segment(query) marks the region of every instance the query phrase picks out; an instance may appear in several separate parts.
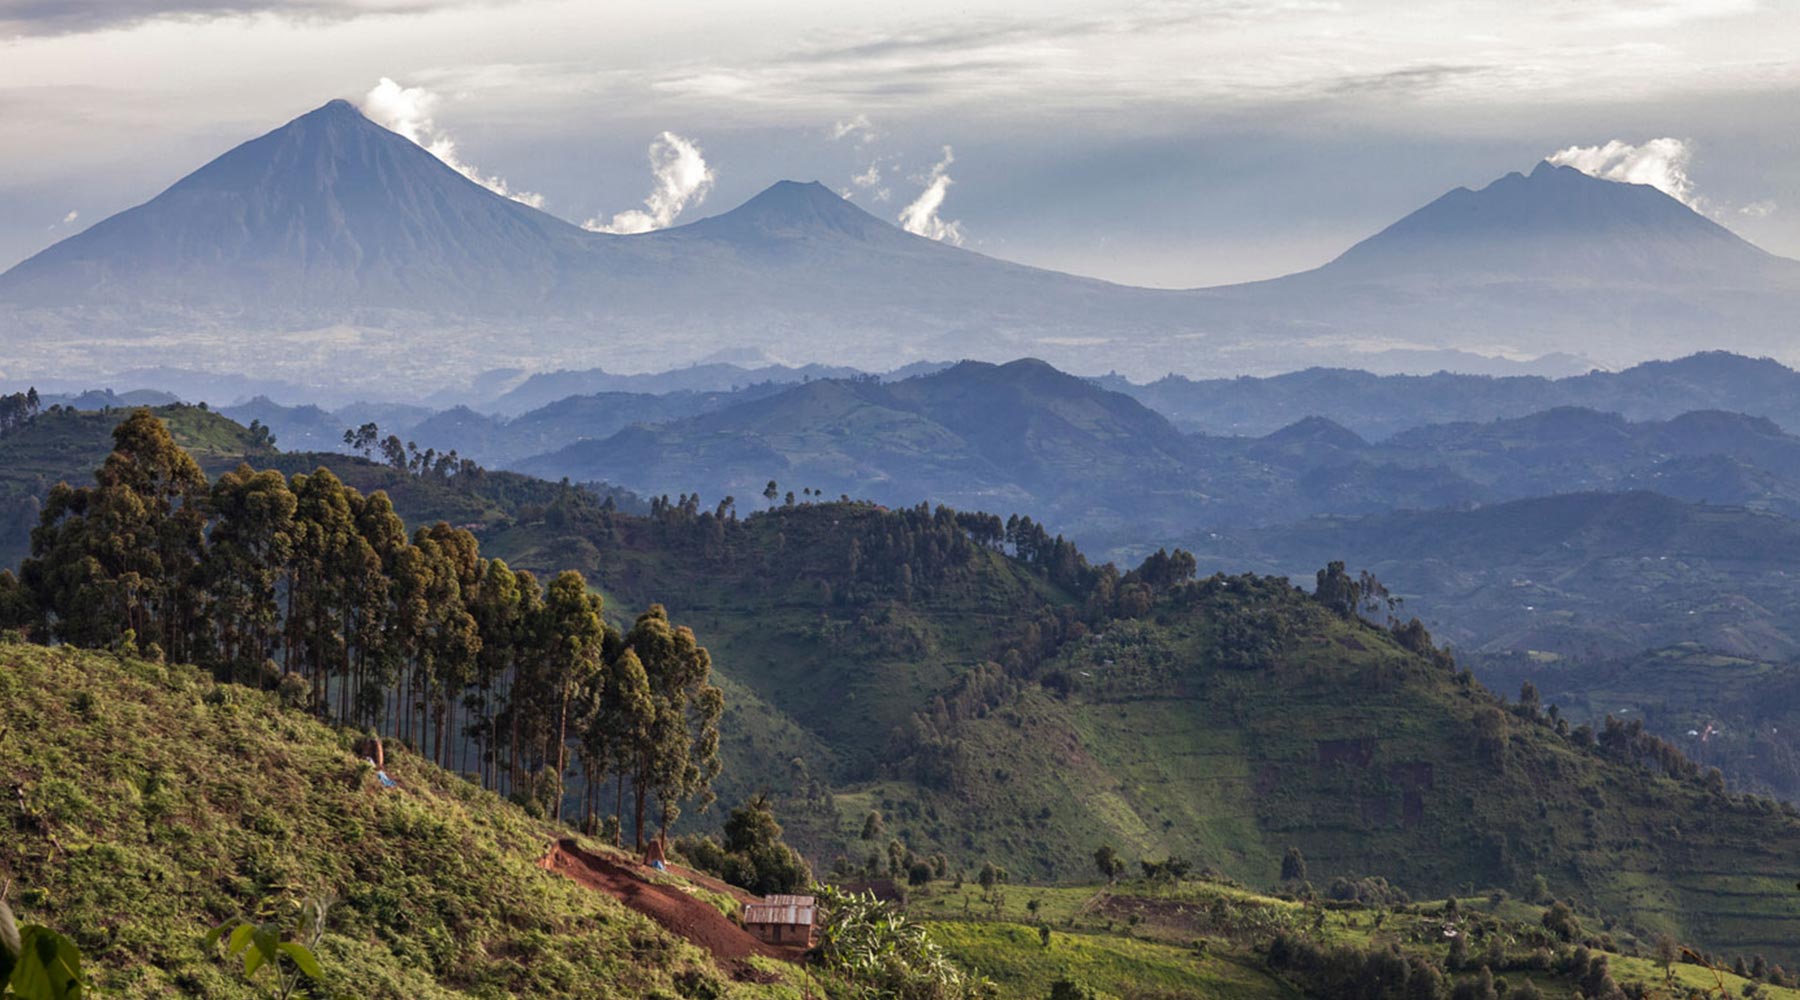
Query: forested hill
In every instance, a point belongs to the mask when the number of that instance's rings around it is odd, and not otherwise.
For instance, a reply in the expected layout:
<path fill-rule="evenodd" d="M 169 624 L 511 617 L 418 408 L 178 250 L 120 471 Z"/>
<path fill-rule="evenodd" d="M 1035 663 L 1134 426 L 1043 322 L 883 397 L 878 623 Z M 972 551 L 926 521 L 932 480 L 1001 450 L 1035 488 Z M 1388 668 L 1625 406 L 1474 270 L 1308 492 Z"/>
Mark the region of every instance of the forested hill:
<path fill-rule="evenodd" d="M 205 473 L 215 476 L 245 461 L 293 475 L 327 466 L 348 485 L 366 494 L 385 490 L 408 522 L 425 523 L 441 520 L 464 526 L 489 526 L 507 520 L 517 510 L 541 510 L 553 504 L 603 503 L 607 497 L 626 510 L 648 509 L 627 491 L 608 489 L 573 491 L 567 486 L 465 463 L 449 449 L 405 452 L 381 460 L 332 452 L 278 451 L 279 441 L 253 417 L 247 426 L 206 407 L 176 403 L 150 409 L 167 427 L 175 442 L 193 456 Z M 80 410 L 52 405 L 0 431 L 0 568 L 16 567 L 27 551 L 30 532 L 52 487 L 58 483 L 85 484 L 112 447 L 111 431 L 134 411 L 127 409 Z"/>
<path fill-rule="evenodd" d="M 526 570 L 582 570 L 607 598 L 608 615 L 621 622 L 659 601 L 711 650 L 724 703 L 717 792 L 729 802 L 760 788 L 776 794 L 790 829 L 820 865 L 868 866 L 867 817 L 880 811 L 889 834 L 918 855 L 941 852 L 965 869 L 992 860 L 1033 881 L 1081 878 L 1097 845 L 1152 859 L 1176 855 L 1258 885 L 1275 881 L 1288 847 L 1301 849 L 1318 880 L 1383 876 L 1418 894 L 1470 887 L 1573 897 L 1585 910 L 1617 919 L 1617 935 L 1668 931 L 1709 946 L 1800 959 L 1780 927 L 1800 913 L 1784 864 L 1800 849 L 1800 824 L 1787 807 L 1740 795 L 1637 726 L 1573 727 L 1530 699 L 1511 705 L 1487 692 L 1415 627 L 1377 627 L 1354 612 L 1385 616 L 1378 588 L 1334 570 L 1311 597 L 1276 579 L 1223 576 L 1195 579 L 1192 556 L 1160 552 L 1129 572 L 1088 562 L 1074 546 L 1027 518 L 794 497 L 704 504 L 690 494 L 632 516 L 565 487 L 542 484 L 543 501 L 515 503 L 477 530 L 481 552 Z M 445 527 L 416 535 L 451 571 L 464 534 Z M 455 675 L 432 668 L 431 700 L 445 708 L 462 702 Z M 409 470 L 423 496 L 456 495 L 461 469 L 444 480 Z"/>
<path fill-rule="evenodd" d="M 1287 847 L 1300 847 L 1317 878 L 1384 876 L 1420 893 L 1467 885 L 1570 896 L 1619 920 L 1617 934 L 1670 931 L 1702 940 L 1798 955 L 1779 928 L 1800 911 L 1782 859 L 1800 846 L 1800 824 L 1789 807 L 1738 795 L 1638 726 L 1572 727 L 1548 706 L 1496 698 L 1412 627 L 1387 630 L 1348 613 L 1357 581 L 1330 574 L 1321 600 L 1273 579 L 1223 576 L 1192 581 L 1186 556 L 1160 556 L 1128 574 L 1088 565 L 1074 548 L 1033 524 L 951 512 L 798 501 L 745 519 L 691 502 L 661 505 L 650 519 L 605 514 L 576 525 L 516 524 L 488 541 L 523 564 L 570 555 L 625 604 L 653 593 L 704 636 L 731 682 L 738 719 L 726 727 L 727 776 L 782 792 L 790 823 L 821 863 L 841 853 L 855 867 L 874 846 L 861 838 L 871 811 L 914 853 L 941 851 L 960 862 L 989 857 L 1036 881 L 1081 878 L 1098 843 L 1147 859 L 1177 855 L 1259 884 L 1274 880 Z"/>

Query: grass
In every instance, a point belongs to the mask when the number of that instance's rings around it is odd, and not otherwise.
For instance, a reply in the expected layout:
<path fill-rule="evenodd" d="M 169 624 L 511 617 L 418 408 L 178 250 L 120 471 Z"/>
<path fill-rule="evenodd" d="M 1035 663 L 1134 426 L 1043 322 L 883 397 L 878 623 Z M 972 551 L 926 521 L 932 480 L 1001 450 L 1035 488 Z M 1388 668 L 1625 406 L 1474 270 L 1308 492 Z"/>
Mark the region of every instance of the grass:
<path fill-rule="evenodd" d="M 321 952 L 333 989 L 369 998 L 799 996 L 801 974 L 789 966 L 768 986 L 730 982 L 703 953 L 616 902 L 536 867 L 557 830 L 407 752 L 390 751 L 387 766 L 401 790 L 385 792 L 350 748 L 353 734 L 326 728 L 248 689 L 215 684 L 191 668 L 112 658 L 108 655 L 7 643 L 0 648 L 0 771 L 19 786 L 25 809 L 10 797 L 0 807 L 9 828 L 25 832 L 0 844 L 0 878 L 11 878 L 20 918 L 62 928 L 82 946 L 102 996 L 257 996 L 201 946 L 206 929 L 240 912 L 280 917 L 300 898 L 322 894 L 338 899 Z"/>
<path fill-rule="evenodd" d="M 1052 932 L 1049 947 L 1043 947 L 1037 927 L 1019 923 L 951 921 L 928 924 L 933 937 L 955 961 L 992 979 L 1006 997 L 1043 998 L 1057 979 L 1066 977 L 1080 980 L 1117 996 L 1137 998 L 1277 998 L 1303 995 L 1254 965 L 1228 957 L 1196 954 L 1192 949 L 1120 936 Z"/>
<path fill-rule="evenodd" d="M 1385 948 L 1441 963 L 1446 955 L 1444 900 L 1432 900 L 1387 907 L 1332 903 L 1323 906 L 1261 894 L 1230 883 L 1201 879 L 1174 884 L 1129 880 L 1113 885 L 1004 887 L 990 906 L 977 887 L 936 883 L 913 892 L 908 908 L 931 927 L 934 938 L 960 962 L 994 979 L 1008 997 L 1040 998 L 1058 977 L 1069 976 L 1122 997 L 1250 997 L 1303 995 L 1285 975 L 1268 968 L 1266 942 L 1279 930 L 1324 947 L 1346 945 L 1365 950 Z M 1487 937 L 1502 941 L 1497 976 L 1515 985 L 1528 978 L 1549 997 L 1577 998 L 1578 983 L 1556 969 L 1574 946 L 1549 941 L 1540 924 L 1544 908 L 1515 899 L 1461 898 L 1459 926 L 1482 942 L 1473 948 L 1477 963 L 1485 961 Z M 1613 950 L 1606 954 L 1614 977 L 1622 986 L 1639 986 L 1651 997 L 1669 997 L 1663 968 L 1652 959 Z M 1749 979 L 1689 963 L 1675 965 L 1676 996 L 1724 985 L 1731 996 L 1741 995 Z M 1759 983 L 1762 995 L 1774 998 L 1800 997 L 1800 991 Z M 1041 945 L 1039 925 L 1051 928 L 1051 947 Z M 1549 968 L 1530 967 L 1547 960 Z"/>

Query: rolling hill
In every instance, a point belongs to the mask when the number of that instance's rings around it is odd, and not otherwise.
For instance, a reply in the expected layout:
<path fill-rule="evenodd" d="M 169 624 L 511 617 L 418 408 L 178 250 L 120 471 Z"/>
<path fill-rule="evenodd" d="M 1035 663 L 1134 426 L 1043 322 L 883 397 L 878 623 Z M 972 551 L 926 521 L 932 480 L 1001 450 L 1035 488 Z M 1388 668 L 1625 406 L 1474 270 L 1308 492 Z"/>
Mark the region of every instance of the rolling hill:
<path fill-rule="evenodd" d="M 1789 890 L 1784 860 L 1800 843 L 1800 822 L 1786 806 L 1739 795 L 1639 729 L 1577 730 L 1530 705 L 1505 705 L 1413 632 L 1393 632 L 1336 612 L 1278 579 L 1221 576 L 1190 582 L 1167 560 L 1124 574 L 1087 565 L 1074 548 L 1024 522 L 919 507 L 888 511 L 867 503 L 795 503 L 747 518 L 672 502 L 642 517 L 559 501 L 560 487 L 544 484 L 480 527 L 482 550 L 537 573 L 576 567 L 608 595 L 609 614 L 628 614 L 658 600 L 708 644 L 729 702 L 721 795 L 731 802 L 760 789 L 777 795 L 790 832 L 817 860 L 865 854 L 864 817 L 879 809 L 893 834 L 921 855 L 941 851 L 966 870 L 992 859 L 1033 882 L 1080 879 L 1099 843 L 1148 859 L 1179 854 L 1253 885 L 1270 883 L 1288 846 L 1303 849 L 1317 879 L 1382 875 L 1413 894 L 1438 894 L 1471 886 L 1570 896 L 1639 938 L 1665 931 L 1712 948 L 1763 951 L 1791 964 L 1799 957 L 1779 929 L 1800 905 Z M 345 475 L 398 476 L 397 471 L 351 458 Z M 451 489 L 419 478 L 410 508 Z M 313 456 L 270 456 L 272 462 L 310 466 Z"/>
<path fill-rule="evenodd" d="M 1111 496 L 1122 484 L 1132 483 L 1131 508 L 1160 517 L 1196 517 L 1207 501 L 1194 470 L 1199 451 L 1164 419 L 1123 395 L 1107 392 L 1036 360 L 999 365 L 967 361 L 944 371 L 890 383 L 868 379 L 815 381 L 769 396 L 660 426 L 632 427 L 603 440 L 586 441 L 517 464 L 518 470 L 546 478 L 629 478 L 638 492 L 675 494 L 700 490 L 710 497 L 736 496 L 746 509 L 771 478 L 796 493 L 804 488 L 906 506 L 926 499 L 955 506 L 1034 511 L 1060 525 L 1120 524 L 1125 507 Z"/>
<path fill-rule="evenodd" d="M 789 830 L 816 857 L 863 857 L 863 818 L 874 809 L 914 852 L 944 851 L 961 866 L 991 859 L 1034 881 L 1079 878 L 1100 842 L 1148 858 L 1179 854 L 1255 885 L 1274 880 L 1286 847 L 1300 846 L 1318 877 L 1381 875 L 1418 894 L 1471 885 L 1527 892 L 1536 878 L 1635 929 L 1787 953 L 1779 916 L 1797 906 L 1773 842 L 1800 835 L 1800 822 L 1772 803 L 1734 797 L 1696 771 L 1672 770 L 1651 741 L 1596 743 L 1539 712 L 1502 704 L 1468 675 L 1387 630 L 1334 615 L 1281 580 L 1220 577 L 1166 588 L 1146 605 L 1105 610 L 1107 586 L 1057 555 L 1033 565 L 984 545 L 957 542 L 945 515 L 831 503 L 788 507 L 734 522 L 672 512 L 653 520 L 618 518 L 569 534 L 522 522 L 483 542 L 526 568 L 572 558 L 616 601 L 631 607 L 653 595 L 700 632 L 752 717 L 782 720 L 781 732 L 729 748 L 740 781 L 783 792 Z M 832 792 L 824 801 L 795 776 L 794 756 Z"/>
<path fill-rule="evenodd" d="M 1588 660 L 1616 658 L 1689 641 L 1727 655 L 1783 660 L 1800 657 L 1800 604 L 1796 603 L 1790 570 L 1800 554 L 1800 524 L 1787 517 L 1733 507 L 1693 504 L 1650 492 L 1573 494 L 1527 499 L 1462 510 L 1400 511 L 1357 517 L 1322 517 L 1250 531 L 1208 533 L 1191 541 L 1203 569 L 1250 569 L 1302 578 L 1327 559 L 1341 559 L 1374 572 L 1445 640 L 1472 654 L 1541 653 Z"/>
<path fill-rule="evenodd" d="M 1135 397 L 1186 431 L 1220 435 L 1262 436 L 1310 416 L 1327 418 L 1371 440 L 1382 440 L 1402 431 L 1431 424 L 1495 421 L 1559 407 L 1577 407 L 1616 413 L 1634 421 L 1665 420 L 1696 410 L 1725 410 L 1769 418 L 1789 431 L 1800 430 L 1800 373 L 1768 358 L 1751 358 L 1724 352 L 1706 352 L 1670 360 L 1645 362 L 1617 372 L 1599 371 L 1563 378 L 1466 375 L 1443 371 L 1430 375 L 1380 375 L 1348 369 L 1315 368 L 1270 377 L 1195 380 L 1173 375 L 1142 385 L 1115 376 L 1098 379 L 1099 384 Z"/>

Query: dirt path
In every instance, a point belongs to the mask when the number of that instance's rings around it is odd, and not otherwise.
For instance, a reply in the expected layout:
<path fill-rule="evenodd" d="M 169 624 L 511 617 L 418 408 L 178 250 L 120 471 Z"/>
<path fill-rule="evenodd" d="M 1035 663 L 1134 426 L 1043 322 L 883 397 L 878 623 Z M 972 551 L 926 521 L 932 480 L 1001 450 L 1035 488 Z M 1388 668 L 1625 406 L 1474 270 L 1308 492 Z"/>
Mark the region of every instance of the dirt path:
<path fill-rule="evenodd" d="M 662 925 L 666 929 L 712 954 L 722 969 L 742 980 L 760 975 L 746 960 L 758 955 L 790 961 L 799 961 L 799 950 L 765 944 L 734 923 L 712 905 L 673 886 L 654 884 L 645 880 L 649 869 L 585 851 L 571 840 L 561 840 L 551 850 L 540 864 L 588 887 L 606 893 Z M 678 873 L 711 886 L 715 881 L 678 869 Z M 720 888 L 742 901 L 746 896 L 741 889 Z"/>

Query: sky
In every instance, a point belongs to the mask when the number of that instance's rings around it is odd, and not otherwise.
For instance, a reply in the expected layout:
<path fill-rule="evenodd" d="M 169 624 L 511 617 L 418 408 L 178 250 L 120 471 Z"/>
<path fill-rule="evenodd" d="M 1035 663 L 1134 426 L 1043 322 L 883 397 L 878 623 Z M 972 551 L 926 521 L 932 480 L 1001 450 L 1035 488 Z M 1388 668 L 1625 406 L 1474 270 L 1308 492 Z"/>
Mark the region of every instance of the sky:
<path fill-rule="evenodd" d="M 333 98 L 347 98 L 484 184 L 589 228 L 640 232 L 723 212 L 779 179 L 819 180 L 894 224 L 1003 258 L 1134 284 L 1187 288 L 1267 277 L 1315 266 L 1453 187 L 1478 186 L 1549 156 L 1606 176 L 1658 185 L 1767 249 L 1800 258 L 1800 4 L 1789 0 L 1272 0 L 829 3 L 800 0 L 622 3 L 480 0 L 0 0 L 0 268 L 151 196 L 216 155 Z"/>

